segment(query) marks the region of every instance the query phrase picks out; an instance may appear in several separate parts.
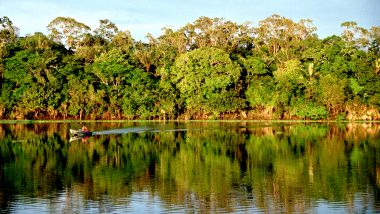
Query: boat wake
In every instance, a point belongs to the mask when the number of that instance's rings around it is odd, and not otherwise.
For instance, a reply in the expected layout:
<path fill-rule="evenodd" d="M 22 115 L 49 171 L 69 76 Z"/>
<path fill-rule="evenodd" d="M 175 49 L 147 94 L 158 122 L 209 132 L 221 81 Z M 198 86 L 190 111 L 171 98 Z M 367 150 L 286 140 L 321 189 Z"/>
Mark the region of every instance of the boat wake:
<path fill-rule="evenodd" d="M 97 131 L 91 132 L 91 135 L 89 136 L 105 135 L 120 134 L 137 133 L 152 132 L 174 132 L 194 130 L 203 130 L 201 129 L 189 129 L 185 128 L 171 129 L 173 128 L 168 129 L 145 127 L 132 127 L 128 128 L 118 129 L 105 130 L 101 131 Z M 75 134 L 71 136 L 70 141 L 70 142 L 83 139 L 87 136 L 79 136 L 79 135 L 74 133 Z M 72 135 L 73 133 L 74 131 L 75 133 L 75 130 L 71 131 L 70 129 Z"/>
<path fill-rule="evenodd" d="M 139 133 L 153 131 L 153 129 L 148 127 L 130 127 L 132 128 L 116 129 L 100 131 L 96 131 L 92 132 L 92 135 L 101 135 L 118 134 L 122 134 L 135 133 Z"/>

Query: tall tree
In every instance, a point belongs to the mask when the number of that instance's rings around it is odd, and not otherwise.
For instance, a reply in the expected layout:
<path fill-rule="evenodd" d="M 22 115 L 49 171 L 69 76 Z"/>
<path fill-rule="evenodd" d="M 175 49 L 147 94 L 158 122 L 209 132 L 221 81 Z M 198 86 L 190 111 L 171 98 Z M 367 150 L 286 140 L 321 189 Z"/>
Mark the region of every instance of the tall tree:
<path fill-rule="evenodd" d="M 95 35 L 100 37 L 108 41 L 111 41 L 119 31 L 119 30 L 116 25 L 109 20 L 107 19 L 101 19 L 103 20 L 99 20 L 100 24 L 99 27 L 94 30 Z"/>
<path fill-rule="evenodd" d="M 206 47 L 214 47 L 219 48 L 224 50 L 228 53 L 236 52 L 240 48 L 251 48 L 253 43 L 253 29 L 249 27 L 249 23 L 245 23 L 241 25 L 221 18 L 216 18 L 200 17 L 192 23 L 188 24 L 184 27 L 179 30 L 184 33 L 183 34 L 187 36 L 188 46 L 192 49 Z"/>
<path fill-rule="evenodd" d="M 83 39 L 84 35 L 90 31 L 91 29 L 90 27 L 70 17 L 58 17 L 51 21 L 47 27 L 50 32 L 50 36 L 54 39 L 54 41 L 63 43 L 63 40 L 67 47 L 72 49 L 74 50 L 79 47 L 78 46 L 79 42 Z"/>
<path fill-rule="evenodd" d="M 183 53 L 189 50 L 190 49 L 191 41 L 189 41 L 189 38 L 184 34 L 183 30 L 174 31 L 173 29 L 169 28 L 163 28 L 163 35 L 158 38 L 160 44 L 163 45 L 174 47 L 178 53 Z"/>
<path fill-rule="evenodd" d="M 358 47 L 368 47 L 368 46 L 370 42 L 370 34 L 368 30 L 364 28 L 359 26 L 356 22 L 351 21 L 349 22 L 343 22 L 340 27 L 344 27 L 344 29 L 342 33 L 342 38 L 346 41 L 348 45 L 355 45 Z"/>
<path fill-rule="evenodd" d="M 0 17 L 0 84 L 1 82 L 3 77 L 4 69 L 4 60 L 7 54 L 7 51 L 6 46 L 11 43 L 15 42 L 18 34 L 18 28 L 14 26 L 12 22 L 7 16 L 2 16 L 4 17 Z"/>
<path fill-rule="evenodd" d="M 92 63 L 97 56 L 98 56 L 105 51 L 106 51 L 107 47 L 107 41 L 100 37 L 89 34 L 85 34 L 82 40 L 78 43 L 78 47 L 75 52 L 75 56 L 80 59 L 85 61 L 83 62 L 88 63 Z"/>
<path fill-rule="evenodd" d="M 131 35 L 132 34 L 128 31 L 119 31 L 112 40 L 110 44 L 108 45 L 112 48 L 117 48 L 126 54 L 127 53 L 131 53 L 135 42 Z"/>
<path fill-rule="evenodd" d="M 151 44 L 147 44 L 139 42 L 136 45 L 135 52 L 134 50 L 134 55 L 139 61 L 147 72 L 151 72 L 152 68 L 152 66 L 156 60 L 155 47 Z"/>
<path fill-rule="evenodd" d="M 286 61 L 294 58 L 294 50 L 298 50 L 301 46 L 301 41 L 311 37 L 315 36 L 316 27 L 312 23 L 311 19 L 302 19 L 298 22 L 295 22 L 290 19 L 280 16 L 275 14 L 259 22 L 259 27 L 255 29 L 256 35 L 257 35 L 255 44 L 257 48 L 257 50 L 267 52 L 274 57 L 274 61 L 275 60 L 282 63 Z"/>

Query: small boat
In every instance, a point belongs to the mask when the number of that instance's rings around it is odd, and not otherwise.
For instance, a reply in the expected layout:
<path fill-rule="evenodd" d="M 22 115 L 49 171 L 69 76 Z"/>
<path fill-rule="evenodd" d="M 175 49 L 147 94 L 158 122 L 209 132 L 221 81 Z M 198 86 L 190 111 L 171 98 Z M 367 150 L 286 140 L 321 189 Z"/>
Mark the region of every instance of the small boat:
<path fill-rule="evenodd" d="M 92 136 L 92 132 L 88 131 L 84 131 L 80 129 L 78 130 L 70 129 L 70 134 L 74 136 L 83 137 L 88 136 Z"/>

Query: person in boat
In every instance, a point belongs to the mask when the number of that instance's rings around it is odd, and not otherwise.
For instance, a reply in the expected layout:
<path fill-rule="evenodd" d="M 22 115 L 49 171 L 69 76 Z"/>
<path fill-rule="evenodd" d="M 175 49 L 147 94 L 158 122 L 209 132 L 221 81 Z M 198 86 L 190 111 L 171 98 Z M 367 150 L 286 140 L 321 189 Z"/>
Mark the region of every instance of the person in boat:
<path fill-rule="evenodd" d="M 89 132 L 90 132 L 88 128 L 85 126 L 83 126 L 81 130 L 86 133 Z"/>
<path fill-rule="evenodd" d="M 83 126 L 81 130 L 83 130 L 81 131 L 85 133 L 85 137 L 82 138 L 82 142 L 85 143 L 86 143 L 89 137 L 87 134 L 90 133 L 89 129 L 85 126 Z"/>

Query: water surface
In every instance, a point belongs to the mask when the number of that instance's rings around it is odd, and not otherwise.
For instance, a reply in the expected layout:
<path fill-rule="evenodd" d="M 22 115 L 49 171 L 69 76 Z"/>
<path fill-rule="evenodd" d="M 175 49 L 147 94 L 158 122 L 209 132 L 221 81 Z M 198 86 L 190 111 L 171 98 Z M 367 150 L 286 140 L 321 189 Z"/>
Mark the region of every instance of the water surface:
<path fill-rule="evenodd" d="M 159 122 L 95 123 L 85 124 L 96 135 L 85 139 L 75 139 L 70 142 L 69 128 L 77 129 L 82 126 L 77 123 L 0 124 L 0 212 L 23 213 L 94 213 L 155 212 L 160 213 L 197 212 L 288 213 L 292 212 L 307 213 L 380 213 L 380 124 L 372 123 L 323 123 L 217 122 L 157 123 Z"/>

